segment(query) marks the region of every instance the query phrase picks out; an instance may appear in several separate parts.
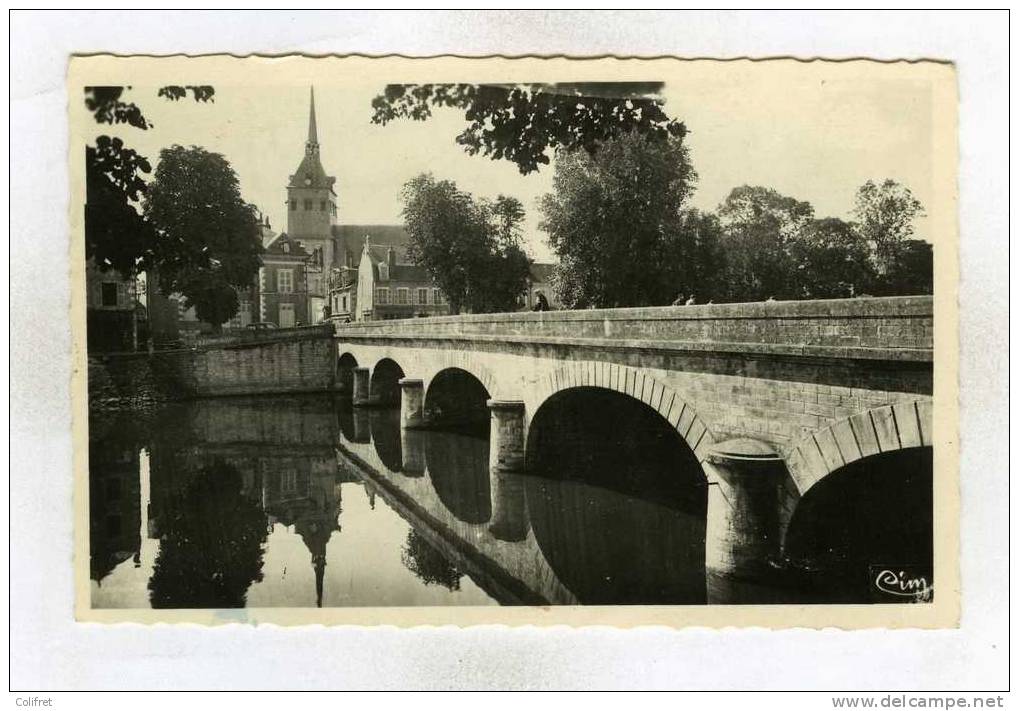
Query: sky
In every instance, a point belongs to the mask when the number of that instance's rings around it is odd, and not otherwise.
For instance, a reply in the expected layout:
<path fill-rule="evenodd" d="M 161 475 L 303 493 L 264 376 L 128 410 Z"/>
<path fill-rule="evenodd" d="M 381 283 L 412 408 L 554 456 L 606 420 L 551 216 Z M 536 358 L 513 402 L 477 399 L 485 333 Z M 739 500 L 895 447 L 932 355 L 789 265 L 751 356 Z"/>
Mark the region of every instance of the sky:
<path fill-rule="evenodd" d="M 817 216 L 850 218 L 855 190 L 866 180 L 892 178 L 908 186 L 926 207 L 932 198 L 933 115 L 930 80 L 897 71 L 886 76 L 871 71 L 865 78 L 808 63 L 776 73 L 760 62 L 691 62 L 669 77 L 662 95 L 668 115 L 686 122 L 691 159 L 699 176 L 691 207 L 714 210 L 732 188 L 745 184 L 765 186 L 814 205 Z M 428 122 L 399 120 L 382 127 L 371 123 L 371 99 L 383 89 L 385 81 L 362 80 L 316 82 L 316 111 L 322 162 L 328 174 L 335 176 L 341 224 L 401 224 L 400 186 L 421 172 L 430 172 L 479 197 L 515 196 L 526 206 L 525 243 L 532 257 L 543 261 L 552 258 L 540 226 L 539 196 L 551 191 L 554 163 L 524 177 L 512 162 L 468 155 L 454 140 L 467 123 L 458 110 L 437 110 Z M 145 132 L 128 127 L 97 127 L 96 133 L 114 133 L 155 161 L 160 149 L 175 144 L 198 145 L 226 156 L 238 174 L 243 197 L 267 214 L 275 230 L 285 229 L 285 184 L 302 159 L 307 132 L 310 82 L 237 84 L 217 82 L 214 103 L 168 102 L 157 98 L 155 86 L 135 86 L 125 97 L 138 103 L 155 127 Z M 921 219 L 918 231 L 922 237 L 927 221 Z"/>

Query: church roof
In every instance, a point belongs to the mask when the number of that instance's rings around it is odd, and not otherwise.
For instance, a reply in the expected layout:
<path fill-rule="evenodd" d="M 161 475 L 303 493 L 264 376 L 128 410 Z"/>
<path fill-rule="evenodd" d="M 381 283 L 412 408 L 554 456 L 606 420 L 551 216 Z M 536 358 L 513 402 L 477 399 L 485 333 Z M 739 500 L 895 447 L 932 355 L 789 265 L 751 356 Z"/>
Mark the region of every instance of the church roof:
<path fill-rule="evenodd" d="M 362 245 L 366 234 L 372 245 L 391 245 L 395 247 L 406 247 L 411 240 L 403 225 L 369 224 L 344 224 L 332 226 L 332 236 L 346 240 L 348 245 Z"/>
<path fill-rule="evenodd" d="M 313 87 L 311 91 L 308 136 L 306 143 L 305 155 L 294 174 L 290 176 L 289 187 L 294 188 L 327 188 L 331 190 L 335 182 L 335 178 L 327 175 L 322 165 L 320 157 L 314 101 L 314 92 Z"/>
<path fill-rule="evenodd" d="M 313 153 L 306 153 L 294 174 L 290 176 L 289 187 L 296 188 L 327 188 L 331 190 L 336 179 L 326 175 L 317 150 Z"/>

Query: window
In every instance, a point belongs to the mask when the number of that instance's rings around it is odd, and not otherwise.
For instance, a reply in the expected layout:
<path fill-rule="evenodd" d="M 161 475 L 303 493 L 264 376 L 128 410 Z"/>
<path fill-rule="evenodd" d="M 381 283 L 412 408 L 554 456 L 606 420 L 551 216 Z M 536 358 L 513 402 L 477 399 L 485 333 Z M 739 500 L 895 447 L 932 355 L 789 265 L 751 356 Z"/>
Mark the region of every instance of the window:
<path fill-rule="evenodd" d="M 293 293 L 293 269 L 281 269 L 277 271 L 277 291 L 280 293 Z"/>
<path fill-rule="evenodd" d="M 295 200 L 290 200 L 289 203 L 289 208 L 292 212 L 297 210 L 297 201 Z"/>
<path fill-rule="evenodd" d="M 405 305 L 409 303 L 409 288 L 397 288 L 397 304 Z"/>
<path fill-rule="evenodd" d="M 327 201 L 323 200 L 322 200 L 320 204 L 320 209 L 323 211 L 327 211 Z"/>
<path fill-rule="evenodd" d="M 389 289 L 384 287 L 377 289 L 376 294 L 376 300 L 379 305 L 385 305 L 389 303 Z"/>
<path fill-rule="evenodd" d="M 103 282 L 101 286 L 101 306 L 118 306 L 118 293 L 117 284 L 114 282 Z"/>
<path fill-rule="evenodd" d="M 287 469 L 282 472 L 281 481 L 281 493 L 286 494 L 292 494 L 296 492 L 297 488 L 297 474 L 295 470 Z"/>
<path fill-rule="evenodd" d="M 445 304 L 445 299 L 440 289 L 433 289 L 433 304 Z"/>
<path fill-rule="evenodd" d="M 428 302 L 428 288 L 418 288 L 417 293 L 418 305 L 426 305 Z"/>
<path fill-rule="evenodd" d="M 348 309 L 348 298 L 345 294 L 342 298 L 342 304 L 341 308 L 345 313 Z"/>
<path fill-rule="evenodd" d="M 305 199 L 304 202 L 304 209 L 305 211 L 309 211 L 313 209 L 313 201 L 310 199 Z"/>

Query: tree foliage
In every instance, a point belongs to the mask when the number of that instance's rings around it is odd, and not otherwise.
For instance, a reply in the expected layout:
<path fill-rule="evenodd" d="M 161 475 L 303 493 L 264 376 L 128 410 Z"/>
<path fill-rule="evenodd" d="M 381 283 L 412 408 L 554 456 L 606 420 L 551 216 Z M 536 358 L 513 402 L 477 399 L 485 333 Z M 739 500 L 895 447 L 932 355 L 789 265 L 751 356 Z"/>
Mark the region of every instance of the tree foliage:
<path fill-rule="evenodd" d="M 235 289 L 251 286 L 261 264 L 262 248 L 255 209 L 241 199 L 237 175 L 223 156 L 195 146 L 187 148 L 176 145 L 162 151 L 153 182 L 149 185 L 144 205 L 144 214 L 155 230 L 154 254 L 164 292 L 183 294 L 188 306 L 195 306 L 199 318 L 217 327 L 236 315 L 238 304 Z"/>
<path fill-rule="evenodd" d="M 451 311 L 492 312 L 514 310 L 526 286 L 530 263 L 520 244 L 520 225 L 524 216 L 523 206 L 514 198 L 501 195 L 495 201 L 477 200 L 448 180 L 437 180 L 430 174 L 422 174 L 407 182 L 402 189 L 403 215 L 407 231 L 410 236 L 409 255 L 418 264 L 424 267 L 449 300 Z"/>
<path fill-rule="evenodd" d="M 242 477 L 233 466 L 217 460 L 195 474 L 178 500 L 172 502 L 161 525 L 160 547 L 148 585 L 153 608 L 237 608 L 245 605 L 247 591 L 253 582 L 262 581 L 263 549 L 266 527 L 266 515 L 250 498 L 242 495 Z"/>
<path fill-rule="evenodd" d="M 410 528 L 407 539 L 401 551 L 401 560 L 406 568 L 412 572 L 426 584 L 432 584 L 441 586 L 453 591 L 459 590 L 462 574 L 451 564 L 447 558 L 414 529 Z"/>
<path fill-rule="evenodd" d="M 735 301 L 751 301 L 769 298 L 784 299 L 797 298 L 795 263 L 790 251 L 791 245 L 802 229 L 813 217 L 813 208 L 810 204 L 782 195 L 773 189 L 756 186 L 741 186 L 732 190 L 717 210 L 721 221 L 728 264 L 725 279 L 729 287 L 728 299 Z"/>
<path fill-rule="evenodd" d="M 837 218 L 823 218 L 806 223 L 792 242 L 790 251 L 796 271 L 797 298 L 819 299 L 851 297 L 867 291 L 873 285 L 874 273 L 869 249 L 854 225 Z"/>
<path fill-rule="evenodd" d="M 658 94 L 663 84 L 655 82 L 622 82 L 618 83 L 496 84 L 429 84 L 389 85 L 372 102 L 374 123 L 384 125 L 395 119 L 427 120 L 432 114 L 432 107 L 446 107 L 463 110 L 469 126 L 455 139 L 469 154 L 513 161 L 525 175 L 550 162 L 550 153 L 558 149 L 595 154 L 602 143 L 635 132 L 661 144 L 672 138 L 682 139 L 686 132 L 684 124 L 668 117 Z"/>
<path fill-rule="evenodd" d="M 675 137 L 662 144 L 635 131 L 604 143 L 594 155 L 582 150 L 561 152 L 555 163 L 554 192 L 541 197 L 542 229 L 548 233 L 549 243 L 559 260 L 553 279 L 557 295 L 565 307 L 576 308 L 670 304 L 679 290 L 689 293 L 700 274 L 701 259 L 717 259 L 715 223 L 699 213 L 685 213 L 682 207 L 693 191 L 696 176 L 682 141 Z"/>
<path fill-rule="evenodd" d="M 85 213 L 86 257 L 93 259 L 100 265 L 113 267 L 126 276 L 147 269 L 152 259 L 152 231 L 135 207 L 147 189 L 146 175 L 152 171 L 148 159 L 125 145 L 121 139 L 100 134 L 94 146 L 86 146 L 86 204 Z M 124 124 L 146 131 L 153 126 L 136 104 L 125 100 L 125 93 L 132 87 L 116 86 L 94 86 L 85 88 L 85 104 L 98 124 Z M 165 86 L 156 91 L 158 96 L 175 101 L 191 93 L 197 102 L 213 101 L 214 89 L 209 86 Z"/>
<path fill-rule="evenodd" d="M 727 298 L 733 301 L 755 301 L 764 299 L 841 298 L 863 294 L 894 295 L 931 293 L 933 287 L 932 252 L 929 243 L 908 238 L 914 233 L 914 221 L 923 208 L 906 187 L 889 180 L 878 186 L 869 181 L 858 191 L 854 223 L 835 218 L 815 219 L 812 205 L 760 186 L 744 186 L 734 189 L 718 209 L 723 228 L 724 248 L 728 265 L 725 279 L 730 288 Z"/>
<path fill-rule="evenodd" d="M 888 178 L 879 184 L 869 180 L 859 188 L 856 195 L 854 213 L 861 235 L 872 248 L 877 276 L 873 291 L 880 294 L 899 294 L 903 288 L 909 288 L 909 278 L 925 278 L 920 274 L 911 273 L 916 269 L 924 270 L 923 249 L 914 244 L 915 220 L 924 214 L 923 207 L 908 188 Z"/>

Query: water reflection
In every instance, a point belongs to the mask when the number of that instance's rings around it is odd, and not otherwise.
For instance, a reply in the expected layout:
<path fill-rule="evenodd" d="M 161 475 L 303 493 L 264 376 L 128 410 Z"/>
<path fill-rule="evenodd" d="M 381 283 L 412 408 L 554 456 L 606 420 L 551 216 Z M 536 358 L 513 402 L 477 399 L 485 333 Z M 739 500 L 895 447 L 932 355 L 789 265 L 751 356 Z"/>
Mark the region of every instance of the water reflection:
<path fill-rule="evenodd" d="M 403 464 L 403 459 L 400 426 L 400 410 L 393 408 L 382 408 L 369 410 L 371 437 L 378 455 L 385 467 L 392 471 L 401 471 Z"/>
<path fill-rule="evenodd" d="M 349 403 L 326 397 L 235 398 L 179 404 L 113 417 L 94 412 L 90 434 L 90 527 L 92 598 L 95 607 L 221 608 L 248 606 L 410 605 L 491 604 L 492 600 L 468 580 L 461 584 L 449 561 L 440 566 L 441 555 L 411 536 L 414 529 L 384 505 L 376 505 L 376 495 L 349 466 L 338 466 L 336 446 L 346 432 L 365 443 L 374 441 L 385 461 L 400 470 L 403 456 L 398 421 L 388 412 L 353 411 Z M 417 447 L 423 473 L 423 445 Z"/>
<path fill-rule="evenodd" d="M 705 600 L 704 556 L 706 509 L 706 486 L 700 466 L 686 444 L 666 421 L 641 403 L 617 393 L 589 388 L 577 388 L 553 396 L 534 416 L 528 447 L 528 469 L 537 476 L 527 480 L 527 509 L 537 542 L 557 576 L 583 604 L 643 603 L 648 604 L 703 604 Z"/>
<path fill-rule="evenodd" d="M 89 507 L 93 606 L 102 607 L 215 607 L 536 604 L 701 604 L 706 603 L 870 601 L 864 570 L 883 556 L 919 566 L 930 562 L 930 451 L 893 454 L 832 474 L 798 504 L 788 528 L 785 566 L 770 580 L 717 579 L 704 572 L 706 488 L 702 471 L 683 440 L 637 402 L 579 388 L 565 397 L 552 399 L 531 419 L 526 474 L 490 470 L 488 436 L 479 432 L 401 430 L 396 408 L 352 408 L 348 397 L 236 398 L 173 405 L 111 418 L 98 413 L 91 418 Z M 888 518 L 889 505 L 902 515 Z"/>
<path fill-rule="evenodd" d="M 444 555 L 417 530 L 411 529 L 408 533 L 402 552 L 402 560 L 405 566 L 427 584 L 432 584 L 444 587 L 451 591 L 460 589 L 460 581 L 463 576 L 451 563 L 448 558 Z"/>
<path fill-rule="evenodd" d="M 457 432 L 434 431 L 428 433 L 425 443 L 425 458 L 431 481 L 442 503 L 456 519 L 464 523 L 481 524 L 488 522 L 492 514 L 489 474 L 489 439 Z"/>
<path fill-rule="evenodd" d="M 252 583 L 262 579 L 262 548 L 267 526 L 266 516 L 252 493 L 243 491 L 242 477 L 235 467 L 218 460 L 195 471 L 181 498 L 165 509 L 161 522 L 160 548 L 148 586 L 153 608 L 225 608 L 244 607 L 247 590 Z"/>

